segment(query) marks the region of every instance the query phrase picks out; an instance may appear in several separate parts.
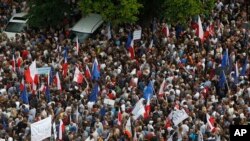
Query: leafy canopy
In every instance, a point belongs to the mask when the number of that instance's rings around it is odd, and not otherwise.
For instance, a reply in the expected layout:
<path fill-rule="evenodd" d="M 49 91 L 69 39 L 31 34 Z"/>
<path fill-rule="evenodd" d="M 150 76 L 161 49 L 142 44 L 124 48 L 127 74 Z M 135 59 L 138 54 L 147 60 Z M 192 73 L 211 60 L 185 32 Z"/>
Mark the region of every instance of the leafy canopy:
<path fill-rule="evenodd" d="M 28 22 L 31 26 L 36 27 L 45 27 L 56 26 L 61 24 L 65 16 L 65 13 L 68 13 L 70 9 L 70 6 L 63 0 L 30 0 L 29 3 L 30 8 L 28 16 L 29 17 L 29 21 Z"/>
<path fill-rule="evenodd" d="M 168 21 L 172 23 L 178 23 L 183 24 L 185 25 L 187 21 L 188 21 L 190 17 L 196 16 L 200 14 L 207 14 L 211 11 L 214 6 L 214 0 L 205 0 L 204 4 L 202 1 L 203 0 L 165 0 L 164 7 L 165 7 L 164 14 L 164 15 L 167 20 Z"/>
<path fill-rule="evenodd" d="M 80 0 L 79 5 L 84 15 L 86 15 L 90 13 L 100 13 L 104 20 L 110 22 L 114 25 L 116 25 L 124 23 L 133 23 L 137 21 L 138 19 L 137 15 L 139 14 L 139 8 L 141 8 L 143 6 L 136 1 L 138 0 L 94 0 L 96 1 L 90 0 Z"/>

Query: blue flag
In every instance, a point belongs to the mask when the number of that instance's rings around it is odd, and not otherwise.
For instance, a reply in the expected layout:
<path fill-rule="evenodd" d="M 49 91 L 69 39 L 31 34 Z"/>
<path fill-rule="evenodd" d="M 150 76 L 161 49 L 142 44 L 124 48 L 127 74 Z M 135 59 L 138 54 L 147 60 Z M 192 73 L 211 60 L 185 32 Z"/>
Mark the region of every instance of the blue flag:
<path fill-rule="evenodd" d="M 26 86 L 24 86 L 24 89 L 21 93 L 21 98 L 23 102 L 23 103 L 28 104 L 29 104 L 28 94 L 26 88 Z"/>
<path fill-rule="evenodd" d="M 48 80 L 49 84 L 47 85 L 51 85 L 53 83 L 53 79 L 55 74 L 54 73 L 54 69 L 52 65 L 49 73 L 49 79 L 48 77 L 49 81 Z"/>
<path fill-rule="evenodd" d="M 246 58 L 244 62 L 244 64 L 240 73 L 240 76 L 245 76 L 246 74 L 247 60 L 249 58 Z"/>
<path fill-rule="evenodd" d="M 66 46 L 64 49 L 64 53 L 63 56 L 64 54 L 63 58 L 64 56 L 64 61 L 67 62 L 68 56 L 68 50 Z"/>
<path fill-rule="evenodd" d="M 49 86 L 47 86 L 46 89 L 45 93 L 47 102 L 48 104 L 51 100 L 50 97 L 50 93 Z"/>
<path fill-rule="evenodd" d="M 225 68 L 225 67 L 229 66 L 229 62 L 228 49 L 224 52 L 223 57 L 221 63 L 221 67 Z"/>
<path fill-rule="evenodd" d="M 91 77 L 92 75 L 92 80 L 99 80 L 100 76 L 100 73 L 97 59 L 95 59 L 92 67 L 92 72 Z"/>
<path fill-rule="evenodd" d="M 103 117 L 104 115 L 105 117 L 106 111 L 105 107 L 102 107 L 100 111 L 100 115 Z"/>
<path fill-rule="evenodd" d="M 223 70 L 222 72 L 221 70 L 221 73 L 219 77 L 219 88 L 224 88 L 226 81 L 226 77 Z"/>
<path fill-rule="evenodd" d="M 143 98 L 146 99 L 151 98 L 153 94 L 154 89 L 153 86 L 153 85 L 151 81 L 147 84 L 149 85 L 145 87 L 143 93 Z"/>
<path fill-rule="evenodd" d="M 4 117 L 6 116 L 2 117 L 2 124 L 4 129 L 7 129 L 8 127 L 8 125 L 6 121 L 7 121 L 6 117 Z"/>
<path fill-rule="evenodd" d="M 234 84 L 238 84 L 239 80 L 239 75 L 237 62 L 236 61 L 235 68 L 235 72 L 233 76 L 234 78 Z"/>
<path fill-rule="evenodd" d="M 126 48 L 128 49 L 130 46 L 132 41 L 132 37 L 131 32 L 128 36 L 128 38 L 126 42 Z"/>
<path fill-rule="evenodd" d="M 97 101 L 97 97 L 99 92 L 99 87 L 97 83 L 96 83 L 93 89 L 92 90 L 91 95 L 90 93 L 89 101 L 92 102 L 96 102 Z"/>

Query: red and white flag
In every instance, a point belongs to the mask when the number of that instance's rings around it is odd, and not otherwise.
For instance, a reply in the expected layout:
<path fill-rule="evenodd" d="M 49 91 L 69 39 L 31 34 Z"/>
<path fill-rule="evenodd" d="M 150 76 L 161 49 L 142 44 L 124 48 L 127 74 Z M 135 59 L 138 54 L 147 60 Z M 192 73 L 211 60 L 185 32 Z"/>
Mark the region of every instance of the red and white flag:
<path fill-rule="evenodd" d="M 132 77 L 130 81 L 130 86 L 133 87 L 137 87 L 138 82 L 138 78 L 136 77 Z"/>
<path fill-rule="evenodd" d="M 153 38 L 150 43 L 149 48 L 152 48 L 153 46 Z"/>
<path fill-rule="evenodd" d="M 130 45 L 128 49 L 130 58 L 133 59 L 135 58 L 134 45 L 134 40 L 132 38 Z"/>
<path fill-rule="evenodd" d="M 214 128 L 215 118 L 210 116 L 209 114 L 206 114 L 207 122 L 208 126 L 211 132 L 212 130 L 213 132 Z"/>
<path fill-rule="evenodd" d="M 168 128 L 166 129 L 171 128 L 172 124 L 171 126 L 172 115 L 173 117 L 173 112 L 171 112 L 166 119 L 165 126 L 165 128 Z"/>
<path fill-rule="evenodd" d="M 20 70 L 23 60 L 22 59 L 20 56 L 20 53 L 19 56 L 17 59 L 17 68 Z"/>
<path fill-rule="evenodd" d="M 91 73 L 89 68 L 87 64 L 86 66 L 85 71 L 85 76 L 87 79 L 91 79 Z"/>
<path fill-rule="evenodd" d="M 162 31 L 165 37 L 169 37 L 170 33 L 169 34 L 169 29 L 167 24 L 166 23 L 163 27 Z"/>
<path fill-rule="evenodd" d="M 76 50 L 77 56 L 79 53 L 79 40 L 77 35 L 76 37 Z"/>
<path fill-rule="evenodd" d="M 58 90 L 62 90 L 61 83 L 58 71 L 56 74 L 56 80 L 55 78 L 57 87 Z"/>
<path fill-rule="evenodd" d="M 150 98 L 147 99 L 147 105 L 146 103 L 145 109 L 144 118 L 147 119 L 149 117 L 151 108 L 150 107 Z"/>
<path fill-rule="evenodd" d="M 209 38 L 210 35 L 214 35 L 214 25 L 210 24 L 209 27 L 208 25 L 204 34 L 204 40 Z"/>
<path fill-rule="evenodd" d="M 66 77 L 67 75 L 68 70 L 68 66 L 67 59 L 65 59 L 65 61 L 62 65 L 62 73 L 63 77 Z"/>
<path fill-rule="evenodd" d="M 83 83 L 83 79 L 84 77 L 82 73 L 80 71 L 78 67 L 76 67 L 75 70 L 73 81 L 78 83 L 79 84 Z"/>
<path fill-rule="evenodd" d="M 24 89 L 25 83 L 23 77 L 22 80 L 20 84 L 20 91 L 23 91 Z"/>
<path fill-rule="evenodd" d="M 25 75 L 25 79 L 27 83 L 29 83 L 34 84 L 32 83 L 37 84 L 38 84 L 39 80 L 38 77 L 38 73 L 36 65 L 36 60 L 34 60 L 27 70 L 26 69 L 24 73 Z"/>
<path fill-rule="evenodd" d="M 121 125 L 122 123 L 122 114 L 120 110 L 120 109 L 119 107 L 118 116 L 118 125 Z"/>
<path fill-rule="evenodd" d="M 16 69 L 16 63 L 14 55 L 12 57 L 12 69 L 15 73 Z"/>
<path fill-rule="evenodd" d="M 201 40 L 202 42 L 204 39 L 204 33 L 201 20 L 199 15 L 198 17 L 198 33 L 197 31 L 198 35 L 198 36 Z"/>
<path fill-rule="evenodd" d="M 132 132 L 131 123 L 131 119 L 129 116 L 129 120 L 128 118 L 126 125 L 125 126 L 125 133 L 130 139 L 132 136 Z"/>
<path fill-rule="evenodd" d="M 58 139 L 61 140 L 63 139 L 63 135 L 65 131 L 65 126 L 62 120 L 60 118 L 59 130 L 59 134 Z"/>
<path fill-rule="evenodd" d="M 137 136 L 137 132 L 135 130 L 134 133 L 133 141 L 138 141 Z"/>
<path fill-rule="evenodd" d="M 44 83 L 42 83 L 40 89 L 39 87 L 39 91 L 44 92 L 46 91 L 46 85 L 45 87 Z"/>
<path fill-rule="evenodd" d="M 164 90 L 166 86 L 166 80 L 164 79 L 160 86 L 160 88 L 158 94 L 159 96 L 163 96 L 164 94 Z"/>

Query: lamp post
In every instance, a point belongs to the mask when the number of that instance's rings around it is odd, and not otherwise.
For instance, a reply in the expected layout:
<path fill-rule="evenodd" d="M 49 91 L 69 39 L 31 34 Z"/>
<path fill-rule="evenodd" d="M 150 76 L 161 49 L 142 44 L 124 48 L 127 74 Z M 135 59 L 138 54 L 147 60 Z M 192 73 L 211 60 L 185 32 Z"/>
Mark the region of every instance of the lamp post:
<path fill-rule="evenodd" d="M 250 11 L 249 6 L 249 0 L 244 0 L 244 3 L 246 7 L 245 7 L 247 19 L 249 22 L 250 18 L 250 14 L 249 16 L 250 12 L 249 9 Z"/>

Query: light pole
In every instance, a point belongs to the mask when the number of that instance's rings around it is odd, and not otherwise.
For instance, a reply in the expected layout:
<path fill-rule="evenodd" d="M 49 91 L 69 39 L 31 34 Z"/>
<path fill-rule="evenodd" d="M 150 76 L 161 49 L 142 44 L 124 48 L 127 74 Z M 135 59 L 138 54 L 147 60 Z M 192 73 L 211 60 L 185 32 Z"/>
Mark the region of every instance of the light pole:
<path fill-rule="evenodd" d="M 250 13 L 249 4 L 249 0 L 246 0 L 247 4 L 246 3 L 247 7 L 247 20 L 250 21 Z"/>

